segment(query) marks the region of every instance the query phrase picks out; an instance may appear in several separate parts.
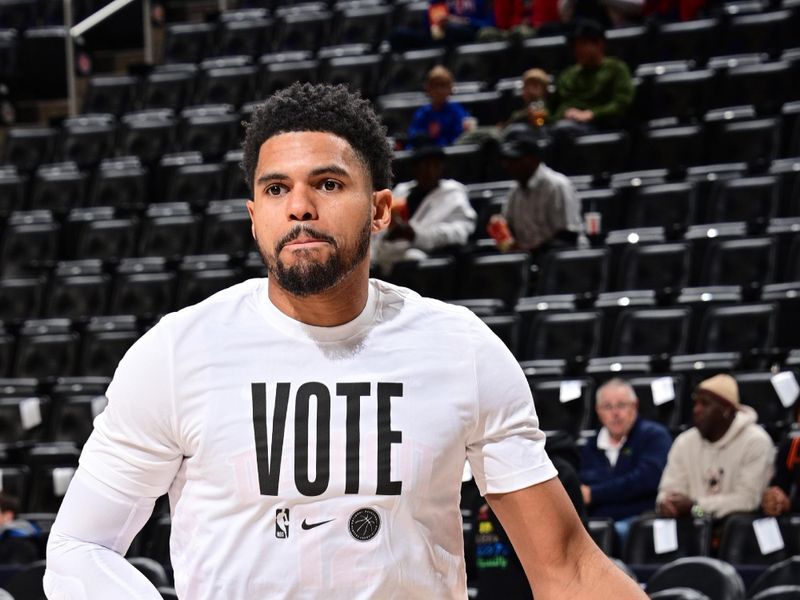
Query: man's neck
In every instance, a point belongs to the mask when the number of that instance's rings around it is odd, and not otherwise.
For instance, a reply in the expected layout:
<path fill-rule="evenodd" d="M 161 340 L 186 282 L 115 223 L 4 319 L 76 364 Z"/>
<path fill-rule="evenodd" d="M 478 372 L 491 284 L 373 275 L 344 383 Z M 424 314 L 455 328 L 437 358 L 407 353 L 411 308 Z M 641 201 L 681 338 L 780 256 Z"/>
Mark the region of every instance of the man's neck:
<path fill-rule="evenodd" d="M 369 261 L 365 260 L 357 268 L 332 288 L 322 293 L 304 297 L 299 297 L 291 294 L 275 283 L 275 279 L 271 277 L 268 289 L 269 299 L 276 308 L 291 318 L 308 325 L 324 327 L 331 327 L 347 323 L 355 319 L 363 310 L 368 300 Z"/>

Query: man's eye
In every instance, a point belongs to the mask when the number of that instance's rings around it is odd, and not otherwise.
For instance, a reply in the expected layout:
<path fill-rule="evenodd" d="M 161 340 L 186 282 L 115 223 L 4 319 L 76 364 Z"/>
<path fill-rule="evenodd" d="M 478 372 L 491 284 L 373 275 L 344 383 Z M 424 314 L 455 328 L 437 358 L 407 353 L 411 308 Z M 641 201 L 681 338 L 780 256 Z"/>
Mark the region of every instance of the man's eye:
<path fill-rule="evenodd" d="M 283 190 L 282 186 L 281 186 L 277 184 L 269 185 L 266 189 L 266 194 L 276 196 L 281 194 Z"/>
<path fill-rule="evenodd" d="M 339 182 L 332 180 L 325 180 L 322 186 L 325 191 L 335 191 L 341 188 L 341 184 Z"/>

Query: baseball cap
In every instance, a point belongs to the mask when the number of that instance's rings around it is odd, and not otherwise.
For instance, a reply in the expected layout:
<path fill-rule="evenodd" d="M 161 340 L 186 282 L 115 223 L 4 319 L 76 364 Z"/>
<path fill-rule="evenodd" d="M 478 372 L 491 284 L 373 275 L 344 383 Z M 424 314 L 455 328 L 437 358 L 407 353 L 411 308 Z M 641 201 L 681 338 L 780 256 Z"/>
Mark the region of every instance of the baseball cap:
<path fill-rule="evenodd" d="M 546 140 L 527 126 L 523 126 L 519 128 L 510 127 L 500 143 L 500 153 L 502 157 L 512 159 L 520 158 L 526 156 L 540 156 L 543 152 Z"/>
<path fill-rule="evenodd" d="M 550 81 L 550 77 L 548 75 L 543 69 L 537 68 L 532 68 L 527 70 L 523 73 L 522 80 L 523 82 L 532 81 L 537 81 L 545 85 L 549 85 Z"/>

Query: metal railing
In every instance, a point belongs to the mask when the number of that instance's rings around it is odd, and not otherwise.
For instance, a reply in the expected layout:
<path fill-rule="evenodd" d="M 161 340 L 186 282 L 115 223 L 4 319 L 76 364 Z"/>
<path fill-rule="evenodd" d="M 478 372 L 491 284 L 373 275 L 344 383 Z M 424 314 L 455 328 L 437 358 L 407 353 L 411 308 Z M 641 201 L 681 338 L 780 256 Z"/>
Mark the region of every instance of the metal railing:
<path fill-rule="evenodd" d="M 73 11 L 72 0 L 63 0 L 64 24 L 67 34 L 65 38 L 66 72 L 69 116 L 77 115 L 77 96 L 75 66 L 75 55 L 74 40 L 79 37 L 109 17 L 135 0 L 114 0 L 79 23 L 73 25 Z M 151 18 L 151 0 L 142 0 L 142 7 L 144 47 L 144 59 L 147 64 L 153 64 L 153 44 Z"/>

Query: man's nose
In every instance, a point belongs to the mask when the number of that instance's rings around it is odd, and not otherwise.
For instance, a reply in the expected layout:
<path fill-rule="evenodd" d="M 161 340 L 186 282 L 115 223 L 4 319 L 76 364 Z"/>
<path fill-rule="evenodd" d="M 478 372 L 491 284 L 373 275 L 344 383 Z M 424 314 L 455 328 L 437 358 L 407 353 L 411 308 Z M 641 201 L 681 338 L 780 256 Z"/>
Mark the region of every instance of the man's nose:
<path fill-rule="evenodd" d="M 315 220 L 318 216 L 311 189 L 304 185 L 296 185 L 290 193 L 287 202 L 287 216 L 290 221 L 304 221 Z"/>

